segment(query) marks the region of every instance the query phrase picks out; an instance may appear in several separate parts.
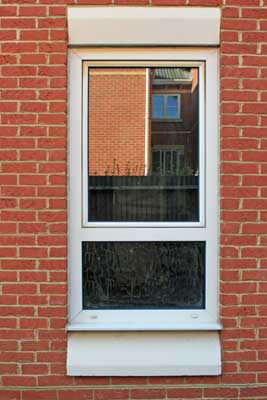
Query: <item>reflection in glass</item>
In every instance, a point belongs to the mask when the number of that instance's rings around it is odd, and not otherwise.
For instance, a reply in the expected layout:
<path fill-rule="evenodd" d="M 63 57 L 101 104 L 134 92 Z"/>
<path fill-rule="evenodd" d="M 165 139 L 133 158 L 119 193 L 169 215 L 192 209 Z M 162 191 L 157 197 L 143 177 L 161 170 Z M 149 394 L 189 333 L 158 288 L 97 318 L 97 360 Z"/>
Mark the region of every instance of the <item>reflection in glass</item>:
<path fill-rule="evenodd" d="M 194 309 L 205 309 L 205 242 L 83 242 L 82 247 L 83 282 L 83 309 L 126 309 L 130 308 L 143 309 L 147 308 L 154 309 L 166 308 L 175 309 L 187 308 Z"/>
<path fill-rule="evenodd" d="M 164 96 L 160 95 L 153 95 L 152 100 L 152 118 L 163 118 L 164 116 Z"/>
<path fill-rule="evenodd" d="M 198 107 L 199 99 L 198 68 L 182 67 L 160 68 L 134 68 L 97 67 L 89 69 L 89 166 L 88 221 L 199 221 L 199 148 Z"/>
<path fill-rule="evenodd" d="M 178 98 L 179 97 L 170 95 L 170 96 L 167 97 L 167 118 L 172 119 L 174 119 L 178 117 Z"/>

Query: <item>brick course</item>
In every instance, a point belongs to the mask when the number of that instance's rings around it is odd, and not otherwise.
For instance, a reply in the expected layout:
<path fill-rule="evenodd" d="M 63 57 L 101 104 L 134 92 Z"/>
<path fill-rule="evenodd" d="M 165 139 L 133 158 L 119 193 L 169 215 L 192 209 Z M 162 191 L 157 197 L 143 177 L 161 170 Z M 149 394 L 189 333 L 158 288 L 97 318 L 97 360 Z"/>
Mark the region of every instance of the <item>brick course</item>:
<path fill-rule="evenodd" d="M 267 398 L 267 294 L 266 274 L 267 262 L 267 209 L 266 205 L 267 161 L 266 137 L 267 131 L 266 105 L 267 93 L 267 57 L 266 52 L 267 0 L 37 0 L 1 0 L 0 46 L 1 123 L 0 130 L 1 152 L 1 240 L 0 347 L 2 351 L 0 362 L 0 400 L 127 399 L 225 399 L 254 400 Z M 131 5 L 222 6 L 221 43 L 221 280 L 220 313 L 224 328 L 221 335 L 223 354 L 223 374 L 219 377 L 154 377 L 126 378 L 66 377 L 66 346 L 67 285 L 66 276 L 66 154 L 67 56 L 66 5 L 101 5 L 112 4 Z"/>

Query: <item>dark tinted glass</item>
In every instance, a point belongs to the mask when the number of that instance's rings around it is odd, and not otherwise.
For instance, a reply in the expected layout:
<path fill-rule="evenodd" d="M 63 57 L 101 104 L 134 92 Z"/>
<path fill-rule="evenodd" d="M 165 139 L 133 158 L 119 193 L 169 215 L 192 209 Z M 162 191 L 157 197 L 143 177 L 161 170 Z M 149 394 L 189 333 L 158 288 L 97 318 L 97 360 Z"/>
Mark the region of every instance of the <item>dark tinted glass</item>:
<path fill-rule="evenodd" d="M 167 309 L 201 309 L 205 307 L 205 242 L 83 242 L 82 247 L 83 282 L 83 309 Z"/>

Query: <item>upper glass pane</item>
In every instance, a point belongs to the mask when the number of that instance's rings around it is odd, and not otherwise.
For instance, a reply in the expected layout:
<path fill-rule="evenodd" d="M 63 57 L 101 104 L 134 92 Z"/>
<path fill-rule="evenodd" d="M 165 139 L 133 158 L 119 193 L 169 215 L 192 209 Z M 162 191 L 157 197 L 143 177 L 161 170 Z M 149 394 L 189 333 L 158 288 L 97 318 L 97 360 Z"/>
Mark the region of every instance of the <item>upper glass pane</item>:
<path fill-rule="evenodd" d="M 163 118 L 164 116 L 164 96 L 160 95 L 154 95 L 152 98 L 152 118 Z"/>
<path fill-rule="evenodd" d="M 181 67 L 162 68 L 126 67 L 93 67 L 88 70 L 89 77 L 88 160 L 88 221 L 101 222 L 107 221 L 128 222 L 199 222 L 199 68 Z"/>
<path fill-rule="evenodd" d="M 174 118 L 172 119 L 178 118 L 178 96 L 169 95 L 168 97 L 167 95 L 167 117 L 171 119 Z"/>

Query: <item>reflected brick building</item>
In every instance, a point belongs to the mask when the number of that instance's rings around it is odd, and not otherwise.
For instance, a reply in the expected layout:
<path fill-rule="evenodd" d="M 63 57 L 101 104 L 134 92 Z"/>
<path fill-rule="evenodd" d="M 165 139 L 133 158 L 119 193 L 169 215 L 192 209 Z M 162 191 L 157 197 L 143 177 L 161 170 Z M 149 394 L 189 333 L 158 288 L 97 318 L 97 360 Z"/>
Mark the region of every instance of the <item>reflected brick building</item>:
<path fill-rule="evenodd" d="M 171 175 L 196 174 L 198 169 L 197 141 L 198 123 L 198 70 L 187 68 L 90 68 L 89 75 L 89 174 L 97 176 L 138 176 L 154 174 L 165 175 Z"/>

